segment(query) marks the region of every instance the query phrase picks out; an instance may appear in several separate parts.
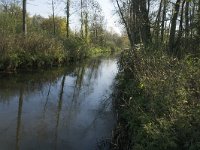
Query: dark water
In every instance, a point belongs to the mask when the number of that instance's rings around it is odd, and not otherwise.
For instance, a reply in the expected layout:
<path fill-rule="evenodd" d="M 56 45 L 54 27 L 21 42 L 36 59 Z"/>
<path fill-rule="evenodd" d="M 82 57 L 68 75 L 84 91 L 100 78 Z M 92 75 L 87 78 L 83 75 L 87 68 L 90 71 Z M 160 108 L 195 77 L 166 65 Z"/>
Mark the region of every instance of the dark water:
<path fill-rule="evenodd" d="M 98 59 L 89 61 L 84 64 L 79 64 L 75 66 L 71 66 L 64 68 L 59 68 L 48 71 L 41 71 L 32 73 L 8 74 L 0 74 L 0 150 L 94 150 L 104 146 L 108 143 L 115 123 L 114 113 L 112 109 L 112 101 L 109 97 L 113 80 L 117 72 L 117 68 L 116 59 L 110 58 Z"/>

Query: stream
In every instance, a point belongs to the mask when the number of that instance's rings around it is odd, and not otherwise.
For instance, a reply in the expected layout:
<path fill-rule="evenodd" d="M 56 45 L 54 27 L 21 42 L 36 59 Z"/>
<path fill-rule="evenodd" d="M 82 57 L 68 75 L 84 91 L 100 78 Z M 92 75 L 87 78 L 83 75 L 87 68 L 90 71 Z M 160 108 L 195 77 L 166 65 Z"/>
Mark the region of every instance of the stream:
<path fill-rule="evenodd" d="M 88 150 L 109 149 L 109 144 L 111 139 L 112 131 L 116 123 L 115 114 L 113 108 L 112 99 L 110 95 L 112 92 L 112 85 L 118 70 L 117 65 L 117 59 L 112 57 L 106 58 L 99 58 L 86 61 L 88 62 L 43 71 L 25 72 L 10 74 L 0 74 L 0 150 Z"/>

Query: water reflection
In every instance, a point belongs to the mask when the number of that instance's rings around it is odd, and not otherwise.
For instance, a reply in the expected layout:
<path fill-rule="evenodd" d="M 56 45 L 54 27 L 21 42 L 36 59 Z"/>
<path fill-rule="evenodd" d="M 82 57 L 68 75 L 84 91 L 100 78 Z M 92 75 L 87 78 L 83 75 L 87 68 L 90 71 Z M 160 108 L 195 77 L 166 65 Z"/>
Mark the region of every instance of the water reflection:
<path fill-rule="evenodd" d="M 57 144 L 58 138 L 57 140 L 58 136 L 58 130 L 60 118 L 60 114 L 62 109 L 63 97 L 64 88 L 66 75 L 64 75 L 62 79 L 61 86 L 60 90 L 58 103 L 57 114 L 56 118 L 57 118 L 56 122 L 56 126 L 55 141 L 56 144 L 55 145 L 55 150 L 57 150 Z"/>
<path fill-rule="evenodd" d="M 16 150 L 20 150 L 20 144 L 19 141 L 20 143 L 20 138 L 21 124 L 22 114 L 23 100 L 23 89 L 24 88 L 20 87 L 19 101 L 18 108 L 17 121 L 16 136 Z"/>
<path fill-rule="evenodd" d="M 71 67 L 61 68 L 49 71 L 41 71 L 34 73 L 26 73 L 11 75 L 0 75 L 0 144 L 0 149 L 13 150 L 39 149 L 58 150 L 65 149 L 76 150 L 83 149 L 90 150 L 97 149 L 98 147 L 97 143 L 103 139 L 109 139 L 115 120 L 113 115 L 111 99 L 108 98 L 111 91 L 111 86 L 114 78 L 117 72 L 116 60 L 111 58 L 106 59 L 99 59 L 90 61 L 84 64 L 82 63 Z"/>

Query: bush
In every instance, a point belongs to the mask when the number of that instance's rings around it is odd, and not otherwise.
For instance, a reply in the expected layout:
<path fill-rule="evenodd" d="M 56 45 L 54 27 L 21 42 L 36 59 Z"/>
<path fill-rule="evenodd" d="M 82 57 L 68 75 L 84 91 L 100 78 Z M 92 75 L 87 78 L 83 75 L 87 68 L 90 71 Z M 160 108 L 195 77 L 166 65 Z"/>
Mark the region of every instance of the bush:
<path fill-rule="evenodd" d="M 47 36 L 46 35 L 31 33 L 25 37 L 22 35 L 2 35 L 0 38 L 0 51 L 2 55 L 0 57 L 0 70 L 16 70 L 17 68 L 30 67 L 36 67 L 47 66 L 58 65 L 65 61 L 67 57 L 67 53 L 65 53 L 64 48 L 62 43 L 55 39 Z"/>
<path fill-rule="evenodd" d="M 188 56 L 180 60 L 168 56 L 161 51 L 155 52 L 146 52 L 141 49 L 139 49 L 134 55 L 129 51 L 124 54 L 120 62 L 120 73 L 117 80 L 118 81 L 117 92 L 117 98 L 121 97 L 119 101 L 120 109 L 120 119 L 123 124 L 122 131 L 127 133 L 127 138 L 121 140 L 121 145 L 128 145 L 129 149 L 156 149 L 161 150 L 168 149 L 179 149 L 183 150 L 194 149 L 200 149 L 200 101 L 199 103 L 200 95 L 200 59 Z M 127 149 L 119 146 L 119 149 Z"/>
<path fill-rule="evenodd" d="M 79 60 L 84 58 L 88 56 L 89 55 L 88 53 L 89 45 L 82 39 L 78 37 L 69 37 L 71 38 L 63 39 L 62 40 L 64 44 L 65 50 L 68 51 L 70 58 L 71 61 Z"/>

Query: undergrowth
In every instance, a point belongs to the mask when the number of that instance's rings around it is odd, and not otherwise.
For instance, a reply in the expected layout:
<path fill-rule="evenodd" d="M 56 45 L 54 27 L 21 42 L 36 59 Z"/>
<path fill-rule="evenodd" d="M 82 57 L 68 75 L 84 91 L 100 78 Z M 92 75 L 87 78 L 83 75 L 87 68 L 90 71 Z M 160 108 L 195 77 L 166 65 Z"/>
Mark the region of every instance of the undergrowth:
<path fill-rule="evenodd" d="M 43 33 L 39 33 L 35 32 L 36 33 L 30 33 L 25 36 L 22 34 L 13 34 L 1 33 L 0 40 L 0 71 L 8 72 L 9 71 L 15 71 L 19 69 L 24 69 L 43 68 L 62 65 L 62 64 L 66 63 L 79 61 L 97 54 L 108 52 L 112 52 L 112 48 L 102 48 L 95 45 L 88 44 L 84 39 L 77 37 L 72 37 L 68 38 L 64 37 L 57 37 Z"/>
<path fill-rule="evenodd" d="M 114 143 L 114 149 L 118 149 L 123 150 L 123 149 L 146 150 L 174 150 L 196 150 L 200 149 L 200 68 L 200 59 L 189 55 L 181 59 L 170 57 L 161 51 L 149 51 L 138 48 L 135 53 L 131 51 L 124 52 L 119 62 L 119 67 L 120 71 L 117 78 L 116 89 L 114 94 L 119 112 L 119 124 L 115 132 Z"/>
<path fill-rule="evenodd" d="M 1 52 L 0 61 L 0 70 L 8 70 L 12 71 L 17 69 L 20 68 L 28 68 L 46 66 L 58 65 L 64 62 L 67 57 L 66 58 L 67 53 L 65 52 L 64 47 L 61 42 L 60 42 L 54 38 L 49 37 L 41 34 L 37 34 L 33 33 L 31 34 L 30 34 L 25 37 L 22 35 L 2 35 L 0 38 L 0 54 Z"/>

